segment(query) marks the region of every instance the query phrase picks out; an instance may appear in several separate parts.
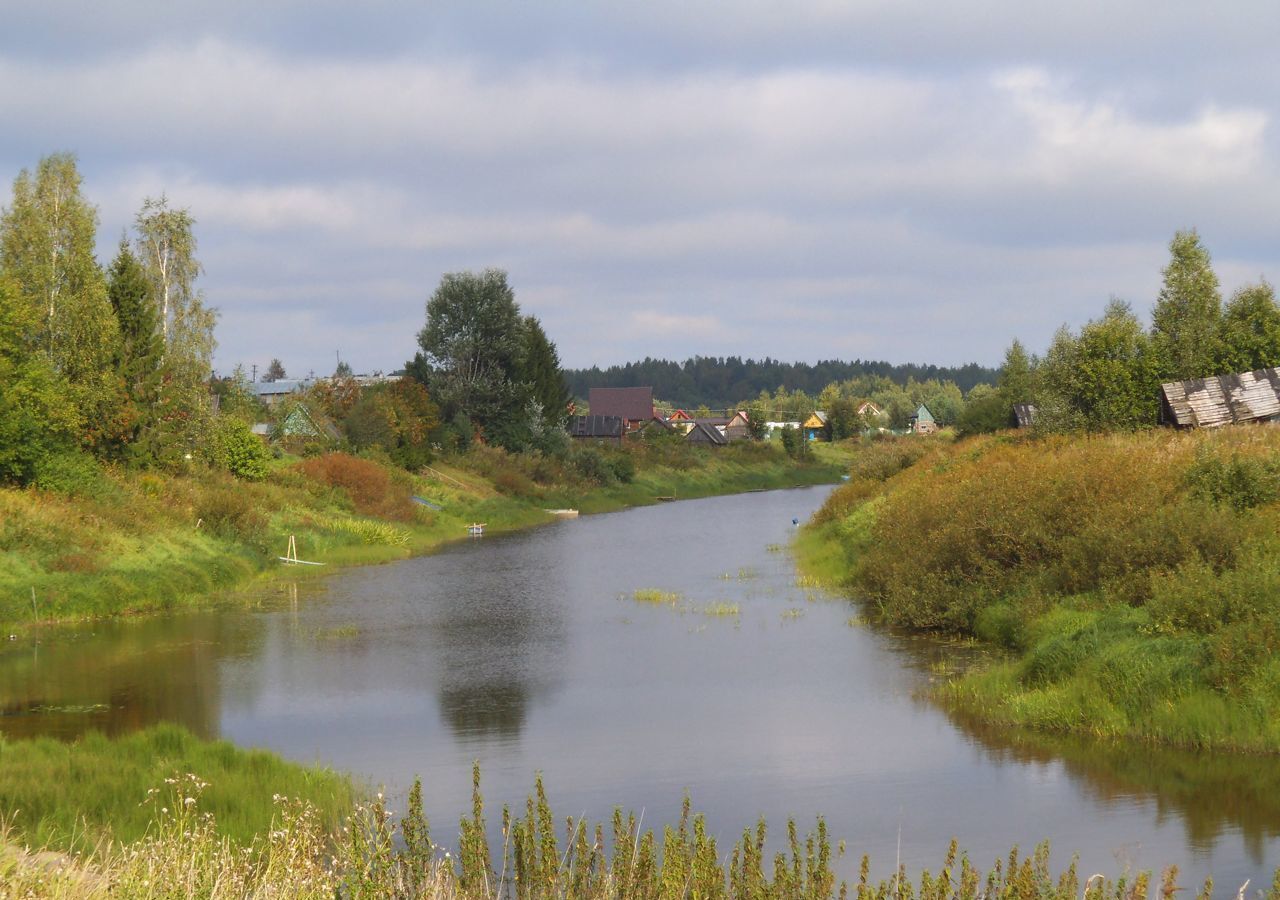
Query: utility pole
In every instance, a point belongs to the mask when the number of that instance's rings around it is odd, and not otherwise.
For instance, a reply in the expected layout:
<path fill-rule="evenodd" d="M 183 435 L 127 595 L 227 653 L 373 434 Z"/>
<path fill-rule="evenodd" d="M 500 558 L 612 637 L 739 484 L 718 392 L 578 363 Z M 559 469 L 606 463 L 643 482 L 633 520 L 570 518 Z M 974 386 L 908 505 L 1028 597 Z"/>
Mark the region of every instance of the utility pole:
<path fill-rule="evenodd" d="M 252 381 L 256 383 L 257 379 L 257 364 L 252 364 Z"/>

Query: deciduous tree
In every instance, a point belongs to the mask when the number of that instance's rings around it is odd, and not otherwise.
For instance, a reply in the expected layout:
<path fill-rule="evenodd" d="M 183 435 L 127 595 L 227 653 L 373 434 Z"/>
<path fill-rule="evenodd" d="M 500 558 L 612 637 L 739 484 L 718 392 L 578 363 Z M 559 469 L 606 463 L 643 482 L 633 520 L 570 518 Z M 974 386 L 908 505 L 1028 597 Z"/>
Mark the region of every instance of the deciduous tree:
<path fill-rule="evenodd" d="M 1159 375 L 1164 380 L 1185 380 L 1214 374 L 1221 303 L 1218 280 L 1212 268 L 1210 255 L 1195 230 L 1177 232 L 1170 244 L 1170 261 L 1163 271 L 1163 284 L 1152 314 L 1152 343 L 1159 365 Z"/>
<path fill-rule="evenodd" d="M 32 314 L 27 316 L 23 341 L 43 354 L 52 374 L 62 380 L 84 426 L 81 441 L 94 447 L 114 437 L 119 428 L 121 389 L 112 367 L 118 334 L 105 283 L 93 254 L 98 213 L 81 194 L 81 179 L 73 154 L 59 153 L 42 158 L 33 174 L 24 169 L 14 181 L 12 203 L 0 216 L 0 267 L 11 279 L 12 301 L 28 307 Z"/>
<path fill-rule="evenodd" d="M 513 293 L 505 272 L 491 268 L 481 273 L 463 272 L 446 274 L 427 304 L 427 322 L 418 337 L 422 359 L 412 366 L 415 371 L 427 371 L 428 390 L 447 421 L 455 421 L 460 414 L 482 429 L 487 439 L 516 450 L 529 435 L 524 419 L 531 390 L 525 379 L 525 331 Z"/>
<path fill-rule="evenodd" d="M 1218 373 L 1239 373 L 1280 365 L 1280 312 L 1272 285 L 1263 281 L 1239 289 L 1225 305 L 1219 329 L 1217 364 Z"/>

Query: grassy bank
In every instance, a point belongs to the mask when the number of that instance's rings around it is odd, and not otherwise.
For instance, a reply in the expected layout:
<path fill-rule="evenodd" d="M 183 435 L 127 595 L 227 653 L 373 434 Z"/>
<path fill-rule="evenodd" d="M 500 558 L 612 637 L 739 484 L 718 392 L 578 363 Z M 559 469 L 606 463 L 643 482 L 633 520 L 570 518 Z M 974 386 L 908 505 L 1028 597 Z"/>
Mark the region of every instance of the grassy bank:
<path fill-rule="evenodd" d="M 265 482 L 243 482 L 223 474 L 200 470 L 181 476 L 106 470 L 64 492 L 0 489 L 0 629 L 10 633 L 41 623 L 154 611 L 205 604 L 278 571 L 290 535 L 295 536 L 300 557 L 334 566 L 385 561 L 422 553 L 464 536 L 467 522 L 485 522 L 491 532 L 523 528 L 551 521 L 546 508 L 573 507 L 591 513 L 653 502 L 659 497 L 688 497 L 835 481 L 842 467 L 829 456 L 800 465 L 788 459 L 775 444 L 739 444 L 712 450 L 663 441 L 622 450 L 589 448 L 564 460 L 478 448 L 413 475 L 382 461 L 341 455 L 275 461 Z"/>
<path fill-rule="evenodd" d="M 49 739 L 15 741 L 0 739 L 0 810 L 12 834 L 34 845 L 67 850 L 89 851 L 108 838 L 129 844 L 142 838 L 161 810 L 175 810 L 197 796 L 201 811 L 213 814 L 220 834 L 243 844 L 268 831 L 279 811 L 274 794 L 303 799 L 313 808 L 317 823 L 334 830 L 352 812 L 354 793 L 350 778 L 328 770 L 291 764 L 266 751 L 242 750 L 225 741 L 202 741 L 178 726 L 162 725 L 111 740 L 94 732 L 71 744 Z"/>
<path fill-rule="evenodd" d="M 1194 747 L 1280 753 L 1280 431 L 1266 427 L 1193 433 L 1154 432 L 1081 438 L 988 437 L 955 443 L 887 444 L 865 446 L 849 483 L 836 490 L 798 546 L 805 567 L 853 592 L 880 620 L 910 629 L 976 637 L 1001 651 L 994 663 L 948 683 L 938 694 L 960 712 L 987 722 Z"/>
<path fill-rule="evenodd" d="M 937 872 L 907 873 L 904 868 L 880 883 L 869 880 L 870 859 L 862 857 L 859 878 L 852 884 L 837 880 L 835 868 L 846 851 L 842 841 L 834 844 L 821 818 L 806 836 L 789 820 L 784 838 L 770 843 L 765 821 L 746 827 L 733 847 L 721 850 L 702 815 L 692 815 L 687 798 L 682 818 L 658 833 L 618 810 L 609 824 L 555 817 L 540 779 L 522 814 L 502 812 L 504 845 L 490 848 L 486 835 L 486 815 L 477 772 L 472 815 L 462 820 L 456 843 L 447 848 L 432 842 L 429 823 L 422 814 L 420 786 L 414 786 L 406 813 L 398 822 L 379 799 L 356 812 L 336 837 L 307 803 L 283 802 L 270 830 L 245 843 L 220 833 L 199 797 L 160 812 L 141 840 L 104 845 L 78 856 L 44 855 L 4 848 L 0 830 L 0 885 L 11 897 L 95 897 L 486 898 L 591 900 L 620 897 L 660 900 L 684 898 L 741 898 L 745 900 L 824 900 L 854 896 L 860 900 L 946 900 L 994 897 L 1017 900 L 1144 900 L 1149 896 L 1172 897 L 1179 891 L 1176 868 L 1167 868 L 1156 882 L 1149 873 L 1125 873 L 1114 880 L 1096 874 L 1083 881 L 1074 864 L 1054 874 L 1047 843 L 1025 857 L 1016 848 L 983 871 L 951 844 Z M 1280 873 L 1268 892 L 1258 892 L 1266 900 L 1280 900 Z M 1206 881 L 1196 900 L 1210 900 L 1213 884 Z"/>

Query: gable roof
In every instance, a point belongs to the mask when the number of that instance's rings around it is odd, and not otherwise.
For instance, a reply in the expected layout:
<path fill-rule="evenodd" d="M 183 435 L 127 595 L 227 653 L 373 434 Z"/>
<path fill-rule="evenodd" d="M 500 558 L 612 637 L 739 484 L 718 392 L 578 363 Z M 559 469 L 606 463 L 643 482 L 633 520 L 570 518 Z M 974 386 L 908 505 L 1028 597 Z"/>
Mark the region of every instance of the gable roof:
<path fill-rule="evenodd" d="M 629 387 L 627 388 L 590 388 L 588 402 L 592 415 L 617 416 L 631 421 L 646 420 L 654 417 L 652 387 Z"/>
<path fill-rule="evenodd" d="M 1224 375 L 1162 384 L 1162 421 L 1184 427 L 1211 427 L 1270 418 L 1280 415 L 1280 369 L 1268 368 L 1245 373 Z"/>
<path fill-rule="evenodd" d="M 589 415 L 587 416 L 571 416 L 569 420 L 568 431 L 571 437 L 582 438 L 621 438 L 625 430 L 625 423 L 622 417 L 616 416 Z"/>
<path fill-rule="evenodd" d="M 707 443 L 715 445 L 726 445 L 729 441 L 717 428 L 702 421 L 696 421 L 686 436 L 686 440 L 695 443 Z"/>
<path fill-rule="evenodd" d="M 1034 424 L 1037 411 L 1035 405 L 1023 403 L 1013 404 L 1013 418 L 1015 427 L 1022 428 L 1030 427 Z"/>
<path fill-rule="evenodd" d="M 871 415 L 879 417 L 884 415 L 883 411 L 873 402 L 868 400 L 857 407 L 857 413 L 864 416 Z"/>
<path fill-rule="evenodd" d="M 814 428 L 821 428 L 825 426 L 827 422 L 827 417 L 825 412 L 821 411 L 815 411 L 803 422 L 803 427 L 807 429 Z"/>
<path fill-rule="evenodd" d="M 917 421 L 936 422 L 935 418 L 926 405 L 921 403 L 911 419 Z"/>

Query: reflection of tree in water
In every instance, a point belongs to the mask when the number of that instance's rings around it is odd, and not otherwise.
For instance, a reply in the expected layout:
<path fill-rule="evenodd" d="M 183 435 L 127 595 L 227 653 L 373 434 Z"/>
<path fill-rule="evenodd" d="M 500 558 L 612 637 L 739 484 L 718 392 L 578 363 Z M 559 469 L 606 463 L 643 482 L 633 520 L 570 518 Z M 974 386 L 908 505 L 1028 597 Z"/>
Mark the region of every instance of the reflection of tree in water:
<path fill-rule="evenodd" d="M 192 615 L 96 624 L 90 628 L 56 629 L 41 633 L 39 642 L 16 647 L 0 656 L 0 732 L 10 738 L 50 736 L 70 741 L 91 730 L 111 735 L 125 734 L 160 722 L 176 722 L 204 737 L 217 737 L 219 714 L 218 659 L 229 642 L 222 616 Z"/>
<path fill-rule="evenodd" d="M 483 734 L 512 739 L 519 737 L 525 720 L 526 706 L 530 699 L 526 686 L 517 682 L 505 684 L 443 685 L 439 700 L 442 713 L 455 735 L 466 736 Z"/>
<path fill-rule="evenodd" d="M 537 541 L 521 536 L 470 547 L 471 565 L 452 565 L 450 572 L 465 577 L 466 584 L 444 585 L 433 618 L 431 657 L 438 663 L 440 712 L 458 738 L 493 736 L 511 740 L 520 736 L 530 702 L 555 690 L 559 682 L 566 641 L 564 614 L 565 568 L 558 564 L 555 541 Z"/>
<path fill-rule="evenodd" d="M 1260 866 L 1266 861 L 1266 842 L 1280 836 L 1280 759 L 1237 754 L 1184 751 L 1132 743 L 1095 741 L 1071 737 L 1055 737 L 1000 728 L 951 716 L 953 720 L 997 761 L 1047 764 L 1059 761 L 1087 794 L 1107 804 L 1134 799 L 1156 803 L 1158 822 L 1174 814 L 1184 823 L 1190 844 L 1198 850 L 1210 850 L 1225 831 L 1239 829 L 1252 862 Z"/>

